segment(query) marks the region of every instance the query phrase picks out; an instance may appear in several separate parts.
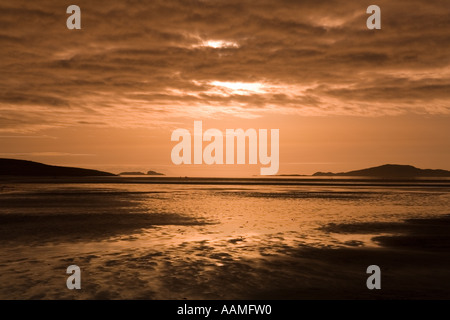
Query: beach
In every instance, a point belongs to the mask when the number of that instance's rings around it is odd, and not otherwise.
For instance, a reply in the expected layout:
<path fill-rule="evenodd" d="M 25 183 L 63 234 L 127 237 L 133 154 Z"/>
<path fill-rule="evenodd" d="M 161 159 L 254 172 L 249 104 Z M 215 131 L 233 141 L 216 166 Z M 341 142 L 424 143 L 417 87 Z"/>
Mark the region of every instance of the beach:
<path fill-rule="evenodd" d="M 121 178 L 108 179 L 12 179 L 3 181 L 0 196 L 0 298 L 5 299 L 450 299 L 450 216 L 450 180 L 411 180 L 393 181 L 366 179 L 259 179 Z M 66 286 L 66 267 L 74 264 L 81 268 L 81 290 L 68 290 Z M 368 265 L 378 265 L 381 270 L 381 290 L 369 290 L 366 285 Z"/>

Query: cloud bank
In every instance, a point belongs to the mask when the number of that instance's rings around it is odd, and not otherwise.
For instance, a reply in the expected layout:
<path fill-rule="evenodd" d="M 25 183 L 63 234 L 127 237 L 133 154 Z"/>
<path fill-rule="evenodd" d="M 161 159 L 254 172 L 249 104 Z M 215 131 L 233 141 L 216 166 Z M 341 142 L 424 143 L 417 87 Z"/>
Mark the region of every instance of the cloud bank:
<path fill-rule="evenodd" d="M 380 0 L 382 30 L 367 30 L 366 25 L 368 1 L 265 0 L 261 1 L 235 0 L 184 1 L 170 0 L 140 1 L 134 0 L 106 1 L 76 1 L 82 12 L 81 30 L 68 30 L 65 23 L 68 16 L 65 12 L 69 2 L 45 0 L 34 2 L 20 0 L 0 3 L 0 130 L 15 132 L 35 131 L 47 128 L 80 125 L 132 127 L 165 125 L 179 117 L 219 117 L 223 115 L 251 118 L 273 113 L 311 116 L 340 115 L 372 116 L 407 114 L 450 114 L 450 7 L 447 0 L 428 1 L 410 0 L 391 1 Z"/>

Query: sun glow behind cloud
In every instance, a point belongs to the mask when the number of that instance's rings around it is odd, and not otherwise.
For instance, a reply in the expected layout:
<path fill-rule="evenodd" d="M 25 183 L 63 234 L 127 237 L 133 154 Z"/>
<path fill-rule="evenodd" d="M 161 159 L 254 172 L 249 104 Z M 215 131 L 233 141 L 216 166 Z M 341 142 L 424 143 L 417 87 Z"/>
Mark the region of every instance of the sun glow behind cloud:
<path fill-rule="evenodd" d="M 209 47 L 217 49 L 224 48 L 238 48 L 239 46 L 236 42 L 221 40 L 208 40 L 206 41 L 202 41 L 200 46 L 203 47 Z"/>
<path fill-rule="evenodd" d="M 262 83 L 257 83 L 235 82 L 212 81 L 208 84 L 215 87 L 214 89 L 220 92 L 231 94 L 243 95 L 256 94 L 260 94 L 267 93 L 266 86 Z"/>

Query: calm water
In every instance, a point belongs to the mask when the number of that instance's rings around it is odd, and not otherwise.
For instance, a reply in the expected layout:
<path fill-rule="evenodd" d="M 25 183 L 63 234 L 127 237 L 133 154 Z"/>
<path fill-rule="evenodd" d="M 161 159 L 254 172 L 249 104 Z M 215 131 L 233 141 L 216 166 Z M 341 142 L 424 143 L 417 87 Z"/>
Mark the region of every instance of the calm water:
<path fill-rule="evenodd" d="M 374 234 L 337 234 L 320 229 L 330 223 L 379 222 L 400 221 L 407 218 L 425 217 L 449 214 L 450 186 L 414 184 L 408 186 L 385 183 L 381 185 L 366 183 L 360 185 L 340 183 L 336 181 L 323 185 L 253 185 L 237 184 L 216 185 L 121 183 L 6 183 L 0 193 L 0 220 L 4 221 L 0 255 L 0 298 L 33 298 L 42 299 L 65 298 L 127 298 L 160 299 L 246 298 L 243 282 L 248 280 L 253 289 L 259 280 L 272 274 L 270 261 L 273 257 L 290 259 L 289 250 L 301 247 L 326 248 L 355 247 L 378 247 L 371 239 Z M 77 264 L 82 270 L 82 291 L 70 292 L 65 286 L 65 268 L 71 264 Z M 127 225 L 133 219 L 152 216 L 151 225 L 140 226 L 138 222 L 130 227 L 116 228 L 115 222 Z M 277 277 L 292 277 L 296 271 L 291 267 L 276 266 Z M 79 216 L 85 223 L 75 219 L 76 227 L 67 229 L 73 217 Z M 32 227 L 21 231 L 22 226 L 29 224 L 32 220 Z"/>

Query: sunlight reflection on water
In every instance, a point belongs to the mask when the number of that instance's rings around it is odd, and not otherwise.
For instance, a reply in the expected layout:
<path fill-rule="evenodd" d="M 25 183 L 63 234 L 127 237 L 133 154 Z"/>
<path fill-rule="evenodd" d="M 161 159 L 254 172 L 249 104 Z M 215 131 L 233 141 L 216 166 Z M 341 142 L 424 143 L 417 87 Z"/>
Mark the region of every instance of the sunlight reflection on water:
<path fill-rule="evenodd" d="M 297 186 L 227 186 L 135 184 L 49 184 L 43 185 L 34 184 L 13 186 L 17 192 L 11 191 L 0 196 L 2 207 L 0 215 L 77 215 L 82 214 L 115 217 L 126 220 L 129 213 L 146 215 L 165 214 L 192 218 L 202 223 L 187 225 L 183 223 L 164 225 L 136 228 L 129 232 L 120 232 L 104 237 L 100 234 L 85 239 L 74 234 L 41 243 L 39 236 L 30 242 L 17 241 L 2 244 L 0 259 L 2 280 L 9 277 L 2 288 L 20 287 L 22 282 L 18 280 L 18 273 L 30 277 L 39 272 L 49 272 L 74 262 L 90 268 L 91 277 L 97 276 L 101 279 L 94 282 L 100 287 L 106 286 L 108 272 L 123 272 L 129 274 L 130 270 L 136 270 L 136 277 L 148 286 L 150 282 L 153 292 L 140 292 L 154 298 L 181 298 L 170 291 L 167 282 L 167 270 L 175 271 L 177 281 L 184 277 L 180 270 L 192 275 L 203 276 L 209 272 L 219 272 L 214 268 L 226 268 L 231 264 L 245 269 L 249 260 L 256 264 L 276 256 L 290 257 L 293 249 L 306 246 L 319 248 L 346 247 L 377 247 L 371 239 L 375 234 L 346 234 L 327 231 L 321 228 L 331 223 L 388 222 L 447 213 L 450 195 L 447 189 L 440 188 Z M 132 285 L 128 282 L 120 293 L 120 297 L 134 297 L 139 284 Z M 39 293 L 45 297 L 69 297 L 64 293 L 48 290 L 44 293 L 27 292 L 30 298 Z M 0 296 L 7 296 L 7 289 L 0 290 Z M 102 269 L 107 274 L 99 275 Z M 98 293 L 98 288 L 91 288 Z M 50 279 L 40 281 L 54 281 Z"/>

